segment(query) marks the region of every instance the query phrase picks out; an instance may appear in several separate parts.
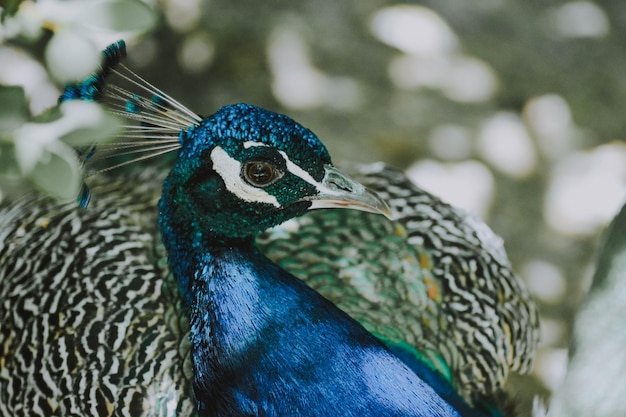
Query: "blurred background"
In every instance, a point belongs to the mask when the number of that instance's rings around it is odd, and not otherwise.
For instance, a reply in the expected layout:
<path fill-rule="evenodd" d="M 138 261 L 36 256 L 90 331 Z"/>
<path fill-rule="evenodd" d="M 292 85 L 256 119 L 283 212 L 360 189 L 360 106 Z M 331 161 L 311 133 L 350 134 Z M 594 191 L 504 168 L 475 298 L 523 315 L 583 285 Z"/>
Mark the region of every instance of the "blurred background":
<path fill-rule="evenodd" d="M 626 96 L 626 3 L 620 0 L 582 1 L 443 0 L 403 2 L 380 0 L 292 0 L 288 1 L 168 0 L 143 2 L 127 0 L 19 2 L 3 0 L 5 16 L 0 31 L 0 95 L 0 175 L 24 180 L 57 194 L 71 193 L 37 179 L 38 168 L 55 160 L 69 172 L 77 172 L 73 156 L 64 150 L 63 136 L 77 125 L 71 123 L 44 141 L 25 131 L 24 126 L 51 118 L 45 109 L 55 104 L 64 82 L 81 78 L 97 65 L 99 49 L 120 37 L 128 40 L 128 66 L 199 114 L 208 115 L 224 104 L 247 102 L 287 114 L 317 133 L 336 160 L 383 161 L 406 170 L 416 184 L 481 217 L 503 238 L 512 263 L 535 296 L 542 313 L 542 341 L 533 376 L 512 380 L 519 397 L 528 404 L 535 394 L 547 399 L 565 373 L 572 319 L 590 284 L 600 234 L 626 198 L 626 148 L 624 144 Z M 0 199 L 17 188 L 0 185 Z M 24 94 L 8 87 L 22 85 Z"/>

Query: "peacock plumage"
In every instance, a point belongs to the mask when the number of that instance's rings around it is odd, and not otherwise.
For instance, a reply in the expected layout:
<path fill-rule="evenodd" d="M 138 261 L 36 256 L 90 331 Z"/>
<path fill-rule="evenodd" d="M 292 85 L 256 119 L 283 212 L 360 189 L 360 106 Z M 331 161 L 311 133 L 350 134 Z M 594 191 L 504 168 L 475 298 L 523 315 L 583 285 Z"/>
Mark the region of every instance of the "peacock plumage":
<path fill-rule="evenodd" d="M 286 117 L 248 105 L 227 106 L 203 120 L 119 64 L 125 49 L 120 42 L 107 48 L 102 71 L 79 85 L 68 87 L 62 99 L 83 99 L 107 102 L 114 113 L 140 123 L 128 126 L 127 142 L 111 145 L 110 150 L 143 151 L 136 160 L 179 149 L 173 170 L 143 169 L 115 181 L 103 175 L 95 176 L 80 200 L 85 204 L 91 194 L 97 196 L 87 210 L 38 196 L 6 204 L 0 214 L 0 415 L 8 415 L 385 415 L 499 415 L 493 404 L 511 372 L 528 372 L 537 343 L 538 314 L 523 284 L 512 273 L 500 240 L 482 222 L 446 204 L 412 184 L 402 173 L 382 164 L 347 166 L 354 180 L 332 167 L 327 151 L 313 133 Z M 108 82 L 115 75 L 129 82 L 141 95 Z M 365 211 L 308 209 L 342 207 L 388 214 L 394 221 Z M 106 153 L 106 145 L 85 153 L 91 161 Z"/>

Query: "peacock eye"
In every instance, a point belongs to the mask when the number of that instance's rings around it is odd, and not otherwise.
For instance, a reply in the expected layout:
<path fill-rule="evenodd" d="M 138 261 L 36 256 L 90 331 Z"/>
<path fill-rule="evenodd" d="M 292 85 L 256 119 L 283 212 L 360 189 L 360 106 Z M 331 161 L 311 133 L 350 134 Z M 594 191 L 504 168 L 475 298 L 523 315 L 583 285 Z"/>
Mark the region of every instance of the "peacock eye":
<path fill-rule="evenodd" d="M 282 176 L 279 170 L 275 168 L 272 164 L 265 161 L 250 161 L 245 164 L 243 170 L 245 180 L 252 185 L 261 187 L 269 185 Z"/>

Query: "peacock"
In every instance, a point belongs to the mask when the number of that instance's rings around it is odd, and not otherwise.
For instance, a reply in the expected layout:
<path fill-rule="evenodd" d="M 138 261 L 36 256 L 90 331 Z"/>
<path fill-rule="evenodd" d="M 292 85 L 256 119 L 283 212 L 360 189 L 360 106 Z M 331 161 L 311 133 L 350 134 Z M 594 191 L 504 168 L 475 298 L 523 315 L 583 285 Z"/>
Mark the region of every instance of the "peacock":
<path fill-rule="evenodd" d="M 381 163 L 336 168 L 316 134 L 286 116 L 246 104 L 227 105 L 203 119 L 122 65 L 126 47 L 122 40 L 104 50 L 101 70 L 83 82 L 66 87 L 60 102 L 75 99 L 102 102 L 129 123 L 118 142 L 81 150 L 86 165 L 105 166 L 87 179 L 77 203 L 60 203 L 40 194 L 4 203 L 0 214 L 0 416 L 90 415 L 153 416 L 503 416 L 499 400 L 509 373 L 529 371 L 538 342 L 538 312 L 525 287 L 511 269 L 500 239 L 480 220 L 445 203 L 416 186 L 401 172 Z M 173 168 L 139 167 L 135 161 L 178 150 Z M 123 165 L 137 167 L 116 175 L 109 169 Z M 113 164 L 108 157 L 122 154 L 132 158 Z"/>

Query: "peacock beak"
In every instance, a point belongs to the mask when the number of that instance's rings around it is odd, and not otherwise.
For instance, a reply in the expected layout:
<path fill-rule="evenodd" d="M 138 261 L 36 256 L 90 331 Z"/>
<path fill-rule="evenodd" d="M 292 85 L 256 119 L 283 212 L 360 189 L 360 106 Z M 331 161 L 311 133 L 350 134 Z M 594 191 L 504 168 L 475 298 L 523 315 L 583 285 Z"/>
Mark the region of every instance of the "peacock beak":
<path fill-rule="evenodd" d="M 321 183 L 316 184 L 318 190 L 318 194 L 303 199 L 312 203 L 309 209 L 336 208 L 347 208 L 384 215 L 388 219 L 392 220 L 392 213 L 390 208 L 386 202 L 374 192 L 331 165 L 326 165 L 324 178 Z"/>

